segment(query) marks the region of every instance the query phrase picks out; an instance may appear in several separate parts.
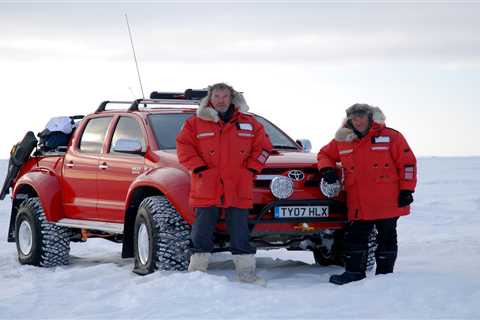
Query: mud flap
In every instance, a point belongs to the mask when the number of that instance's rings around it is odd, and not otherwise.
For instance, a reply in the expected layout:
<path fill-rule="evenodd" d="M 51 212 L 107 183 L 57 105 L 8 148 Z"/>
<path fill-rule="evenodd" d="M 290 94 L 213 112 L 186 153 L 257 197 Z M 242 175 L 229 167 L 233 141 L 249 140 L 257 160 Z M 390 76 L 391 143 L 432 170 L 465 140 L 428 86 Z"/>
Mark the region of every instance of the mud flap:
<path fill-rule="evenodd" d="M 15 242 L 15 226 L 18 209 L 21 203 L 27 199 L 28 199 L 28 195 L 21 195 L 17 194 L 17 198 L 13 199 L 12 202 L 11 215 L 9 227 L 8 234 L 7 242 Z"/>

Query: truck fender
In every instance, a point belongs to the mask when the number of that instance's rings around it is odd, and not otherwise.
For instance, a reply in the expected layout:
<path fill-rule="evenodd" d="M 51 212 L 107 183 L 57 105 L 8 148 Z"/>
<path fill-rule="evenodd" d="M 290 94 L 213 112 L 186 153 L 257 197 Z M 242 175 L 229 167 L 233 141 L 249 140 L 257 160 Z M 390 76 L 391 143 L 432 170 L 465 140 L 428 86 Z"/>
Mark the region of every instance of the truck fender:
<path fill-rule="evenodd" d="M 62 200 L 61 184 L 57 176 L 50 170 L 46 168 L 38 167 L 40 168 L 35 168 L 31 171 L 21 176 L 15 184 L 12 195 L 13 199 L 16 199 L 18 195 L 22 193 L 22 187 L 27 186 L 31 187 L 35 192 L 39 198 L 47 219 L 50 222 L 57 221 L 64 217 L 64 213 L 63 209 Z"/>
<path fill-rule="evenodd" d="M 178 168 L 159 168 L 147 172 L 138 177 L 130 187 L 126 198 L 127 208 L 132 201 L 135 190 L 142 187 L 149 187 L 157 189 L 165 196 L 184 219 L 190 224 L 192 224 L 194 220 L 194 212 L 189 203 L 190 181 L 190 177 L 188 173 Z"/>
<path fill-rule="evenodd" d="M 133 243 L 134 231 L 134 225 L 137 209 L 141 201 L 145 196 L 163 194 L 187 223 L 192 224 L 194 220 L 194 210 L 189 206 L 190 176 L 186 172 L 176 168 L 160 168 L 147 171 L 138 177 L 130 187 L 126 199 L 126 209 L 124 223 L 124 237 L 122 249 L 122 257 L 125 258 L 133 257 L 134 253 Z M 136 192 L 140 190 L 145 190 L 145 192 Z"/>

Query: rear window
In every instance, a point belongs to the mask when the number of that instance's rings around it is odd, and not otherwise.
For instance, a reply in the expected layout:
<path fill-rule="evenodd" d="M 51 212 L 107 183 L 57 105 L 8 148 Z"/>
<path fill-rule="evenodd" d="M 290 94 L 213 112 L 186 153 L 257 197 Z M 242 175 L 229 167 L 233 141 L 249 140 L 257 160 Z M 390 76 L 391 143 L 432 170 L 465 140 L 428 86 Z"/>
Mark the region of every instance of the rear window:
<path fill-rule="evenodd" d="M 176 137 L 186 120 L 193 116 L 190 112 L 189 114 L 155 114 L 149 115 L 149 121 L 155 135 L 159 149 L 176 149 Z M 260 122 L 264 127 L 266 132 L 269 136 L 273 146 L 278 149 L 287 149 L 298 150 L 299 146 L 287 135 L 267 120 L 259 116 L 255 116 L 256 120 Z"/>
<path fill-rule="evenodd" d="M 125 117 L 121 116 L 117 124 L 113 135 L 109 153 L 110 152 L 113 153 L 118 140 L 123 139 L 134 140 L 139 142 L 142 146 L 143 153 L 146 149 L 145 140 L 143 136 L 143 133 L 137 120 L 131 117 Z"/>
<path fill-rule="evenodd" d="M 101 153 L 102 148 L 109 125 L 111 121 L 112 117 L 100 117 L 98 118 L 94 118 L 89 120 L 82 135 L 80 140 L 79 149 L 81 152 L 92 153 Z"/>

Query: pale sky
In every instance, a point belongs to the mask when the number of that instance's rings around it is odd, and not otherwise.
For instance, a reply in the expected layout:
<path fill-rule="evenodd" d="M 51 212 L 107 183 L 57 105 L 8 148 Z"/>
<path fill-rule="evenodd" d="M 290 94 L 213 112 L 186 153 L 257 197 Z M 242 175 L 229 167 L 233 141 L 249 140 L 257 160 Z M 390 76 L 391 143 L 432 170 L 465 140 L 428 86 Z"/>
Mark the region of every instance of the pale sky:
<path fill-rule="evenodd" d="M 218 1 L 169 3 L 74 3 L 0 2 L 0 94 L 3 114 L 0 118 L 0 158 L 7 158 L 11 146 L 29 130 L 40 132 L 50 117 L 92 113 L 102 100 L 121 100 L 141 97 L 124 15 L 129 15 L 146 96 L 152 91 L 182 91 L 188 88 L 202 88 L 216 82 L 225 81 L 244 93 L 252 111 L 268 118 L 294 138 L 308 138 L 313 142 L 313 152 L 330 141 L 341 122 L 346 108 L 357 102 L 368 103 L 381 107 L 387 117 L 387 125 L 403 132 L 417 156 L 461 156 L 480 155 L 478 119 L 480 112 L 476 105 L 480 100 L 480 2 L 431 2 L 311 2 L 238 2 L 222 3 Z"/>

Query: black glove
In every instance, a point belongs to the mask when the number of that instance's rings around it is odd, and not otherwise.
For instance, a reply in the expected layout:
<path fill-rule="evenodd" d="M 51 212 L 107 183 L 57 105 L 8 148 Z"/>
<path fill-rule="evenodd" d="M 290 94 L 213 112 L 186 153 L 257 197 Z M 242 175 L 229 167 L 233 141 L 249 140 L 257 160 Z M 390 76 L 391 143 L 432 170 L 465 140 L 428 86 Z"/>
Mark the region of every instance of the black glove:
<path fill-rule="evenodd" d="M 333 168 L 325 168 L 323 171 L 323 177 L 325 182 L 329 184 L 333 184 L 338 180 L 336 172 L 337 171 Z"/>
<path fill-rule="evenodd" d="M 412 195 L 413 191 L 409 190 L 400 190 L 399 196 L 398 199 L 398 205 L 400 208 L 403 207 L 410 205 L 413 201 L 413 197 Z"/>
<path fill-rule="evenodd" d="M 248 170 L 252 172 L 254 175 L 258 174 L 257 170 L 256 170 L 252 168 L 248 168 Z"/>
<path fill-rule="evenodd" d="M 193 172 L 194 173 L 196 174 L 206 170 L 208 169 L 208 166 L 204 166 L 206 165 L 202 166 L 201 166 L 194 169 Z"/>

